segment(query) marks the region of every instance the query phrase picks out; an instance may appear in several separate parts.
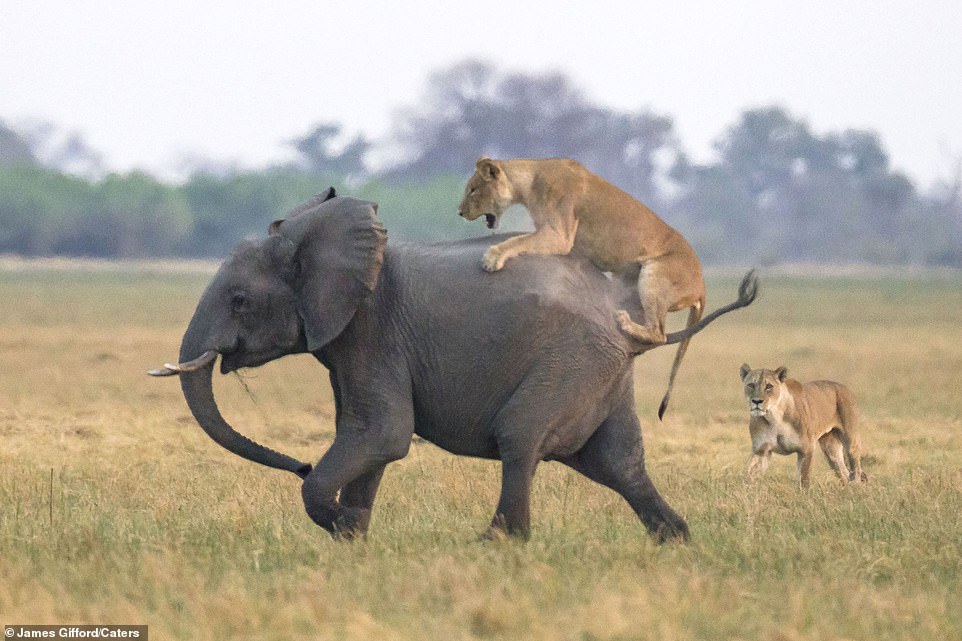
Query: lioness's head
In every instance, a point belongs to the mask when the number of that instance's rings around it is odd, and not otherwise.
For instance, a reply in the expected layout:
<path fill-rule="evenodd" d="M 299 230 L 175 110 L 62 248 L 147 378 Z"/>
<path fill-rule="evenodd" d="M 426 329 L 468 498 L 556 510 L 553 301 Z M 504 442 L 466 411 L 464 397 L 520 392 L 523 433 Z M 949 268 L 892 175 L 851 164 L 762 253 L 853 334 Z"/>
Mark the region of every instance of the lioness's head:
<path fill-rule="evenodd" d="M 740 369 L 741 378 L 744 385 L 744 392 L 749 405 L 749 411 L 752 416 L 764 416 L 780 400 L 781 390 L 787 375 L 786 367 L 780 367 L 775 370 L 761 369 L 751 369 L 748 364 L 743 364 Z"/>
<path fill-rule="evenodd" d="M 484 215 L 488 229 L 495 229 L 502 213 L 511 204 L 511 191 L 503 169 L 498 161 L 487 158 L 480 158 L 476 164 L 476 170 L 466 185 L 463 199 L 459 207 L 459 215 L 467 220 L 472 221 Z"/>

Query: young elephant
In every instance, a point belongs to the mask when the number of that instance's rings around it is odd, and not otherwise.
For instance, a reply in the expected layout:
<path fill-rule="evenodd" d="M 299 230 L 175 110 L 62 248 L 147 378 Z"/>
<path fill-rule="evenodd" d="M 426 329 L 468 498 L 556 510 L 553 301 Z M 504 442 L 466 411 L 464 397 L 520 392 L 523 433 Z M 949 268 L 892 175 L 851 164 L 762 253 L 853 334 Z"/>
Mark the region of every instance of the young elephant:
<path fill-rule="evenodd" d="M 811 465 L 816 443 L 820 446 L 831 466 L 843 483 L 865 481 L 866 477 L 861 466 L 861 446 L 854 396 L 847 387 L 837 382 L 822 380 L 805 383 L 787 378 L 787 369 L 783 366 L 775 370 L 751 369 L 749 365 L 742 364 L 740 373 L 749 407 L 750 417 L 749 429 L 752 441 L 753 454 L 746 470 L 746 476 L 750 479 L 766 472 L 772 452 L 784 455 L 795 453 L 797 457 L 799 484 L 804 487 L 809 484 Z"/>

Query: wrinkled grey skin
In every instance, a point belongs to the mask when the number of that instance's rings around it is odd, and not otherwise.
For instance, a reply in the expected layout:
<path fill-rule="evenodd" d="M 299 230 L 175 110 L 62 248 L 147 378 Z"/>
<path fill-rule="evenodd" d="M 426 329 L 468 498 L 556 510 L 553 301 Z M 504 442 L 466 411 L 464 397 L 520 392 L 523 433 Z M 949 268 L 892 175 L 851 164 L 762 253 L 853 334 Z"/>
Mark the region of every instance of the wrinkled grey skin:
<path fill-rule="evenodd" d="M 336 403 L 336 437 L 315 468 L 264 447 L 235 432 L 219 414 L 211 388 L 212 364 L 180 375 L 184 395 L 198 422 L 216 442 L 246 459 L 299 474 L 306 511 L 318 525 L 337 536 L 352 537 L 367 530 L 377 489 L 386 464 L 406 456 L 414 433 L 453 453 L 502 460 L 502 490 L 488 534 L 529 535 L 529 495 L 535 467 L 543 460 L 557 460 L 623 495 L 657 541 L 688 538 L 687 523 L 666 504 L 646 473 L 642 440 L 633 397 L 632 358 L 639 352 L 614 325 L 613 283 L 587 261 L 568 257 L 522 256 L 494 275 L 481 272 L 479 258 L 496 237 L 438 245 L 386 245 L 386 234 L 376 218 L 376 205 L 354 199 L 317 197 L 272 226 L 268 240 L 241 245 L 225 262 L 202 297 L 183 339 L 180 356 L 182 364 L 212 349 L 221 355 L 221 372 L 257 366 L 287 354 L 310 352 L 328 368 Z"/>

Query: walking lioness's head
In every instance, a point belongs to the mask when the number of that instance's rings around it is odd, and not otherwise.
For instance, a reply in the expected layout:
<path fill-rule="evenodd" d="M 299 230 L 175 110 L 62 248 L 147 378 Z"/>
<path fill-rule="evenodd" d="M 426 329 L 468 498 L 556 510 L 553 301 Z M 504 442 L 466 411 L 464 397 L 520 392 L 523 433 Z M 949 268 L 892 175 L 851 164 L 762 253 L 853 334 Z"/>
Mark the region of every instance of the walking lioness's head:
<path fill-rule="evenodd" d="M 488 158 L 480 158 L 476 164 L 476 170 L 466 185 L 463 198 L 459 208 L 459 215 L 467 220 L 472 221 L 484 215 L 488 229 L 496 228 L 501 215 L 506 208 L 512 204 L 510 187 L 498 162 Z"/>
<path fill-rule="evenodd" d="M 743 364 L 740 369 L 741 378 L 744 385 L 744 392 L 749 405 L 749 411 L 752 416 L 765 416 L 773 406 L 777 404 L 781 396 L 781 390 L 787 375 L 787 368 L 781 366 L 775 370 L 761 369 L 753 369 L 747 364 Z"/>

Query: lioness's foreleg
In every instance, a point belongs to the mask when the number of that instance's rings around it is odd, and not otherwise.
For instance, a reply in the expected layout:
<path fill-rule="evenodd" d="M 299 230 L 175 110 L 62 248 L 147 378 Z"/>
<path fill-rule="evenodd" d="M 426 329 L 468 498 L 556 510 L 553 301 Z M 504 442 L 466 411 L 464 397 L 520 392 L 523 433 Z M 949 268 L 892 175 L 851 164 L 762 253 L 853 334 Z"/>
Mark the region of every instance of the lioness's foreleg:
<path fill-rule="evenodd" d="M 570 253 L 574 240 L 574 232 L 569 237 L 550 228 L 546 228 L 533 232 L 513 237 L 488 248 L 483 257 L 483 266 L 486 271 L 493 272 L 502 269 L 508 259 L 521 254 L 564 255 Z"/>
<path fill-rule="evenodd" d="M 805 488 L 809 486 L 810 482 L 810 471 L 813 459 L 813 450 L 810 446 L 806 451 L 801 451 L 797 453 L 797 458 L 798 480 L 800 487 Z"/>
<path fill-rule="evenodd" d="M 753 480 L 762 475 L 767 471 L 771 458 L 771 450 L 759 453 L 754 453 L 747 464 L 745 472 L 746 480 Z"/>

